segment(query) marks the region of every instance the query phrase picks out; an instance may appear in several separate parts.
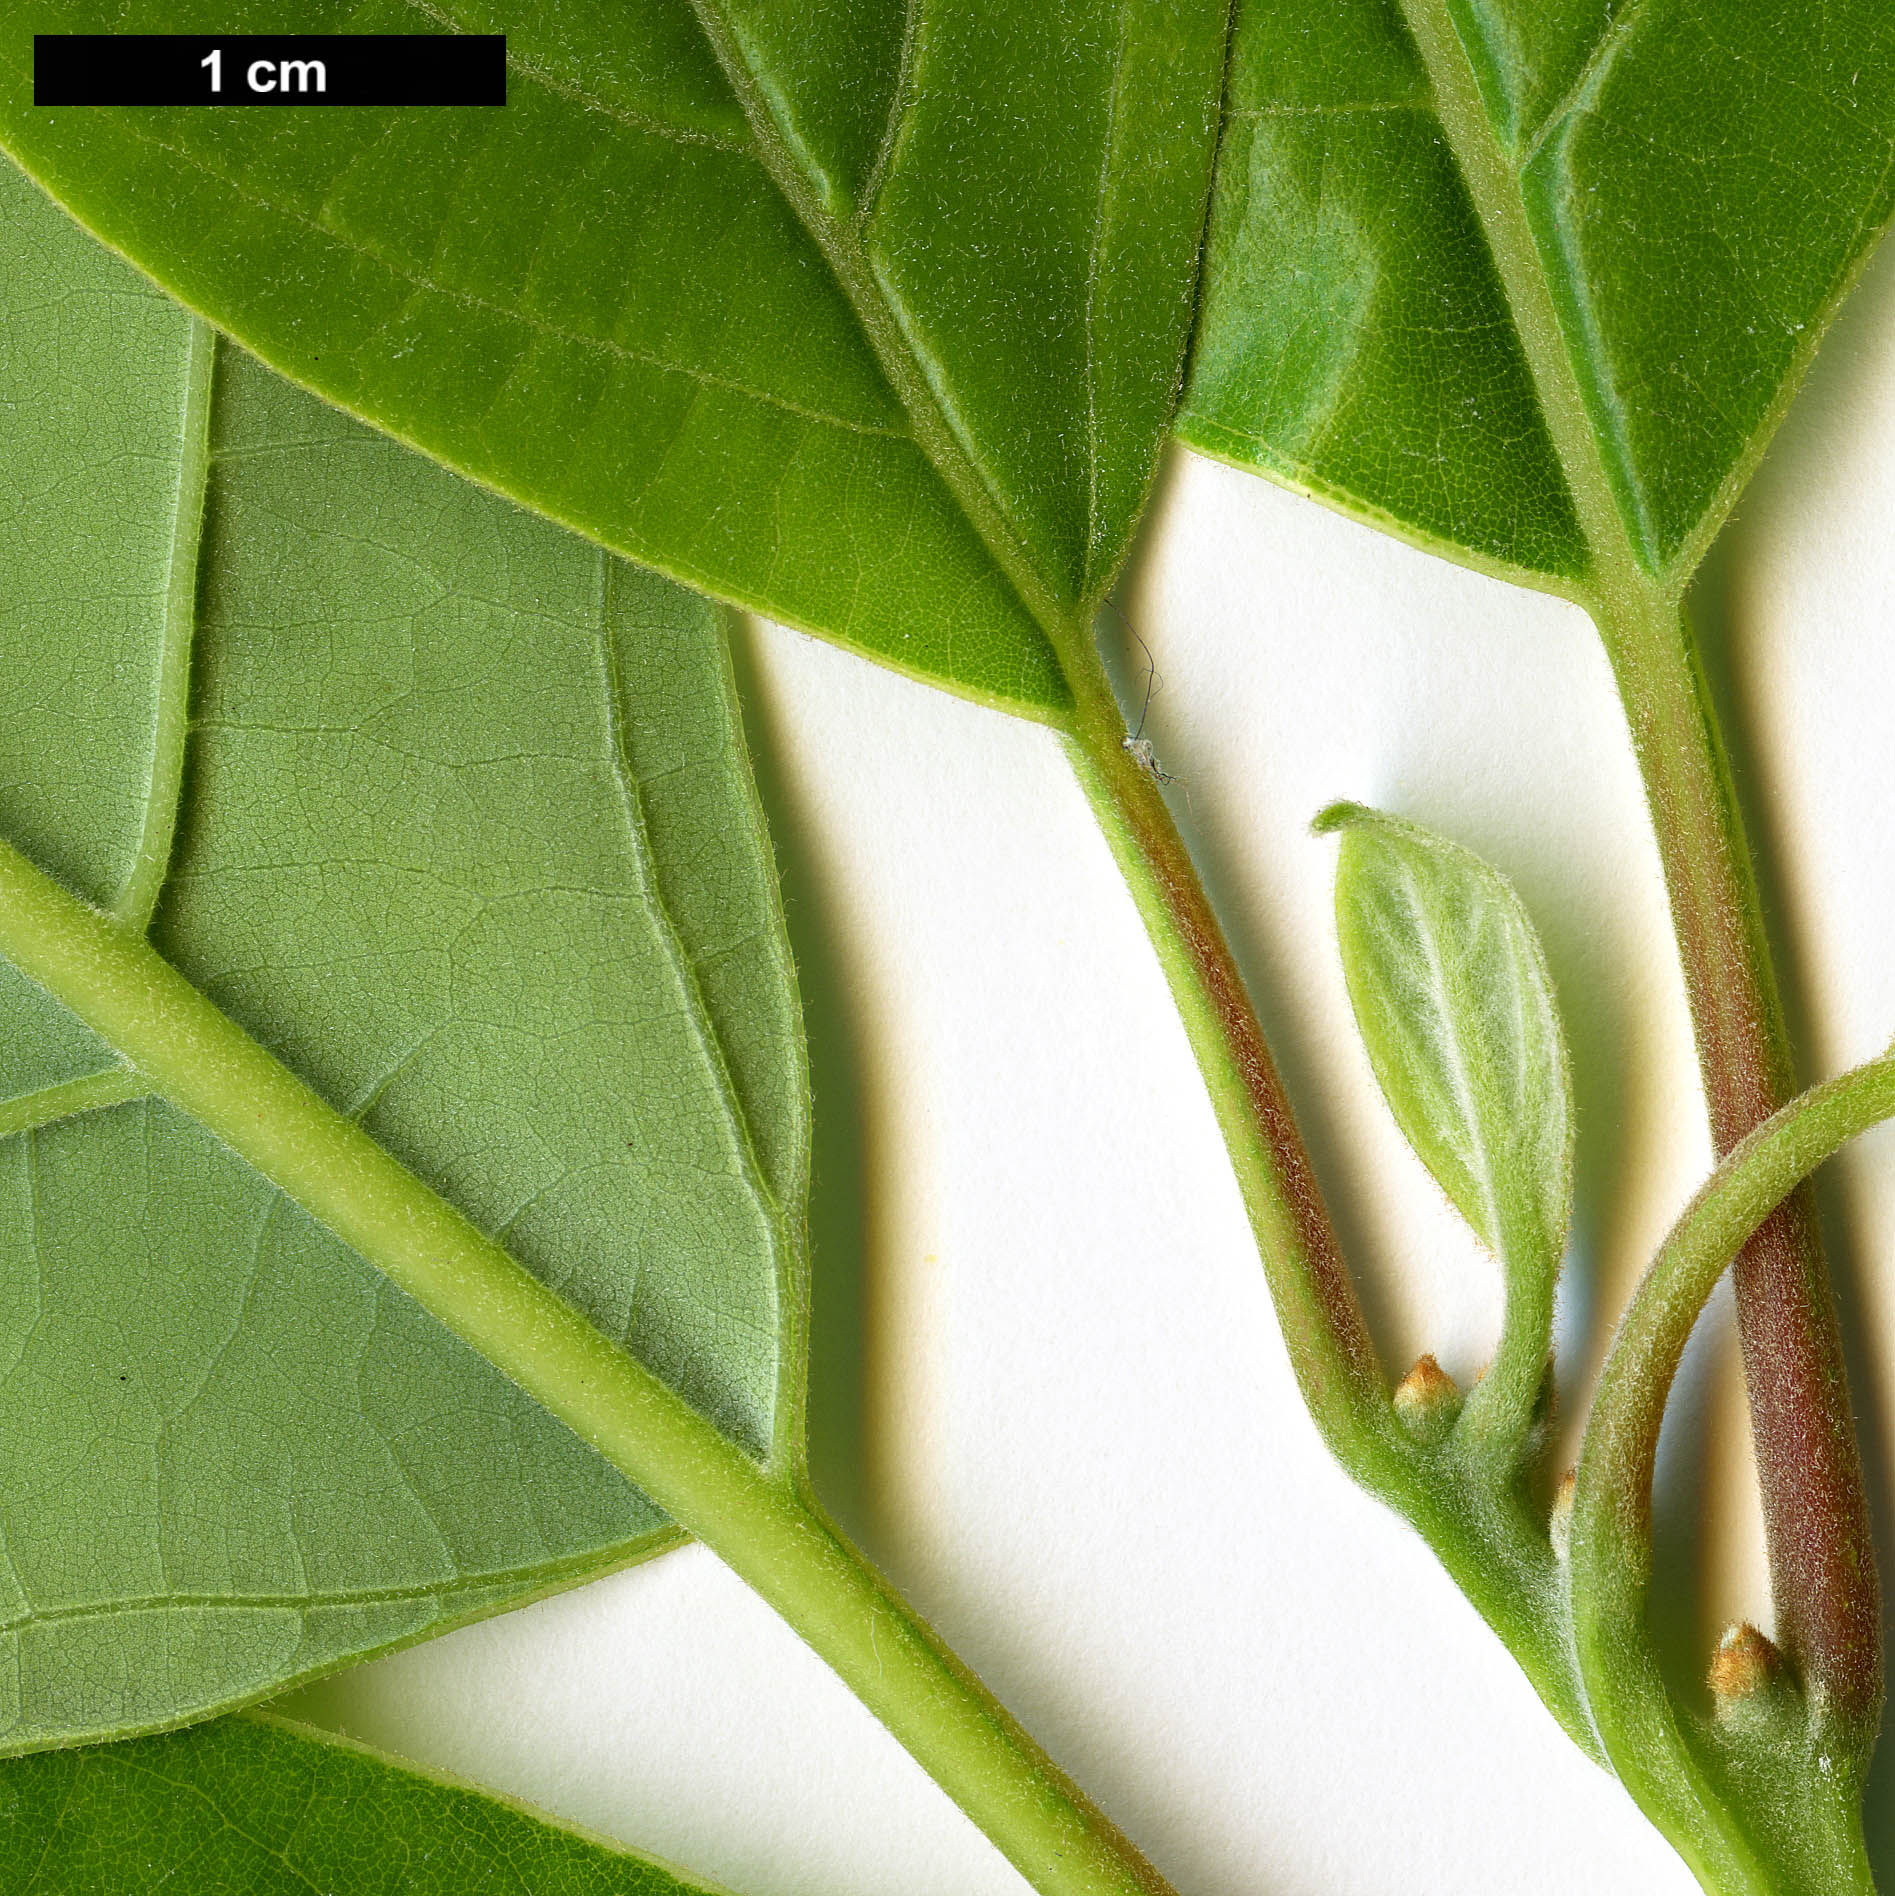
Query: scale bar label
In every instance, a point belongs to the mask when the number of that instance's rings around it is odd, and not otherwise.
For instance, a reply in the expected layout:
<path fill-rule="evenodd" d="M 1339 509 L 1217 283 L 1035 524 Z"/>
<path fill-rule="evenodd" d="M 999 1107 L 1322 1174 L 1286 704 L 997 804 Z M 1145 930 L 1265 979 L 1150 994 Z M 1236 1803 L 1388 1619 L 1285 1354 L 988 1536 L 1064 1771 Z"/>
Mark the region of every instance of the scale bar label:
<path fill-rule="evenodd" d="M 505 36 L 499 35 L 38 35 L 34 36 L 34 104 L 38 106 L 504 106 L 506 100 Z"/>

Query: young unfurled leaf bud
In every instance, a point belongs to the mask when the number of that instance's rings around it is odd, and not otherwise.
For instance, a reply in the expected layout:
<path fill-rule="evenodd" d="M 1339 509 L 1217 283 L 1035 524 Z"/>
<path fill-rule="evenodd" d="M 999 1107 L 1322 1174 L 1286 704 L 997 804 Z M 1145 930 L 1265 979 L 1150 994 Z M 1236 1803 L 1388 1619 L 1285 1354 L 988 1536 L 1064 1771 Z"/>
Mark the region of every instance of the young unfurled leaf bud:
<path fill-rule="evenodd" d="M 1341 836 L 1335 891 L 1337 938 L 1349 997 L 1375 1077 L 1405 1138 L 1504 1270 L 1507 1316 L 1495 1362 L 1468 1392 L 1465 1436 L 1489 1454 L 1525 1449 L 1544 1422 L 1554 1288 L 1572 1214 L 1573 1112 L 1570 1069 L 1552 985 L 1538 936 L 1516 892 L 1497 871 L 1463 848 L 1408 821 L 1343 802 L 1320 814 L 1314 828 Z"/>
<path fill-rule="evenodd" d="M 1549 1535 L 1556 1556 L 1563 1561 L 1568 1557 L 1572 1527 L 1572 1518 L 1576 1488 L 1576 1470 L 1568 1469 L 1560 1478 L 1554 1493 L 1549 1520 Z"/>
<path fill-rule="evenodd" d="M 1712 1659 L 1708 1678 L 1721 1717 L 1744 1713 L 1761 1706 L 1780 1676 L 1781 1662 L 1775 1644 L 1748 1622 L 1731 1625 L 1721 1637 Z"/>
<path fill-rule="evenodd" d="M 1398 1415 L 1413 1436 L 1425 1442 L 1440 1441 L 1452 1427 L 1462 1405 L 1462 1395 L 1457 1385 L 1431 1354 L 1423 1354 L 1397 1387 L 1392 1398 Z"/>

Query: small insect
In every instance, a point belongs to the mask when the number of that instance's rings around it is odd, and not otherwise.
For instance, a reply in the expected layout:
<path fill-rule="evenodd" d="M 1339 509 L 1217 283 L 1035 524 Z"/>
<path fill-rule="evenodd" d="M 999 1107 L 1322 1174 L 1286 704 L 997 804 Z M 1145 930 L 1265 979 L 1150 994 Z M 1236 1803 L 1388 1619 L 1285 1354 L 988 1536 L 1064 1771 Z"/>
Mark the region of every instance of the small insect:
<path fill-rule="evenodd" d="M 1146 655 L 1148 666 L 1146 689 L 1137 729 L 1122 737 L 1121 747 L 1142 771 L 1156 783 L 1169 784 L 1176 780 L 1158 762 L 1152 741 L 1144 737 L 1143 732 L 1157 684 L 1155 659 L 1144 639 L 1121 615 L 1121 619 Z"/>
<path fill-rule="evenodd" d="M 1133 759 L 1136 765 L 1146 774 L 1159 784 L 1169 784 L 1175 781 L 1173 774 L 1168 772 L 1158 763 L 1152 741 L 1135 734 L 1128 734 L 1122 740 L 1122 747 Z"/>

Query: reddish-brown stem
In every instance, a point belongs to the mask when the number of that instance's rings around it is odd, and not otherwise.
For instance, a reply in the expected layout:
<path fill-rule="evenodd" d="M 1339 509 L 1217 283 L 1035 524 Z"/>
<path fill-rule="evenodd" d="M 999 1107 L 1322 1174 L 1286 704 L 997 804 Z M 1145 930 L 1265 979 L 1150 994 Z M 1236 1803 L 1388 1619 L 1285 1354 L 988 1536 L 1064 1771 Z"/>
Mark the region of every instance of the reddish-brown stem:
<path fill-rule="evenodd" d="M 1231 952 L 1153 775 L 1124 745 L 1125 726 L 1090 647 L 1062 652 L 1078 703 L 1069 751 L 1140 908 L 1198 1058 L 1250 1219 L 1288 1353 L 1307 1408 L 1337 1460 L 1362 1486 L 1404 1513 L 1510 1649 L 1555 1716 L 1582 1747 L 1594 1747 L 1556 1600 L 1555 1562 L 1544 1519 L 1518 1488 L 1437 1460 L 1400 1421 L 1282 1084 Z"/>
<path fill-rule="evenodd" d="M 1335 1453 L 1358 1476 L 1387 1491 L 1364 1465 L 1394 1426 L 1387 1385 L 1298 1128 L 1245 985 L 1157 784 L 1140 761 L 1123 747 L 1124 722 L 1090 649 L 1065 655 L 1078 701 L 1070 753 L 1144 916 L 1187 1028 L 1230 1151 L 1290 1354 L 1307 1406 Z"/>
<path fill-rule="evenodd" d="M 1667 879 L 1719 1152 L 1788 1100 L 1793 1089 L 1781 1011 L 1729 772 L 1677 600 L 1684 577 L 1651 572 L 1627 528 L 1513 162 L 1488 116 L 1479 80 L 1447 0 L 1398 0 L 1430 78 L 1435 107 L 1485 234 L 1589 550 L 1588 601 L 1607 644 L 1637 750 Z M 1880 1699 L 1879 1597 L 1835 1312 L 1812 1214 L 1794 1203 L 1740 1257 L 1737 1287 L 1779 1629 L 1813 1687 L 1851 1717 L 1872 1717 Z"/>
<path fill-rule="evenodd" d="M 1812 1199 L 1804 1188 L 1773 1213 L 1741 1252 L 1736 1265 L 1738 1316 L 1763 1500 L 1779 1642 L 1810 1684 L 1841 1717 L 1873 1720 L 1882 1695 L 1879 1585 L 1835 1310 Z M 1721 1158 L 1795 1094 L 1794 1072 L 1740 813 L 1689 630 L 1676 608 L 1599 614 L 1653 813 L 1696 1034 L 1714 1144 Z"/>

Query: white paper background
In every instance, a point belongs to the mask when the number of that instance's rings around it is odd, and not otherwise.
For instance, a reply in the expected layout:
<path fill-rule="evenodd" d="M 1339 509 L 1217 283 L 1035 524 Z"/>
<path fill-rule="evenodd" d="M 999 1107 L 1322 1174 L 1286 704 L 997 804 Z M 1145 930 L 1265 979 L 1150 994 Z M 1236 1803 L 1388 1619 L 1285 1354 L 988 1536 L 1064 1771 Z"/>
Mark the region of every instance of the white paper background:
<path fill-rule="evenodd" d="M 963 1654 L 1188 1895 L 1689 1894 L 1692 1881 L 1613 1784 L 1573 1750 L 1421 1544 L 1333 1468 L 1301 1411 L 1210 1111 L 1148 945 L 1054 739 L 777 628 L 755 630 L 748 678 L 811 1008 L 818 1092 L 818 1470 L 840 1511 Z M 1434 824 L 1506 869 L 1543 930 L 1575 1050 L 1580 1121 L 1580 1212 L 1561 1313 L 1562 1396 L 1569 1424 L 1640 1264 L 1707 1163 L 1707 1141 L 1653 846 L 1599 642 L 1578 611 L 1450 567 L 1241 473 L 1177 453 L 1120 598 L 1163 676 L 1148 725 L 1292 1086 L 1388 1363 L 1431 1349 L 1465 1381 L 1497 1333 L 1498 1285 L 1379 1106 L 1346 1009 L 1329 912 L 1333 847 L 1306 832 L 1324 802 L 1348 795 Z M 757 1896 L 999 1896 L 1023 1884 L 805 1649 L 708 1554 L 698 1548 L 361 1670 L 305 1696 L 304 1706 L 363 1737 L 498 1786 Z M 1765 860 L 1807 1077 L 1818 1078 L 1881 1049 L 1895 1022 L 1895 252 L 1874 267 L 1700 585 L 1697 603 Z M 1718 1304 L 1691 1359 L 1667 1438 L 1666 1618 L 1702 1647 L 1725 1617 L 1766 1614 L 1727 1307 Z M 1883 1515 L 1895 1465 L 1895 1135 L 1882 1133 L 1832 1169 L 1827 1196 Z M 1895 1811 L 1875 1822 L 1883 1874 L 1895 1877 Z"/>

